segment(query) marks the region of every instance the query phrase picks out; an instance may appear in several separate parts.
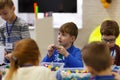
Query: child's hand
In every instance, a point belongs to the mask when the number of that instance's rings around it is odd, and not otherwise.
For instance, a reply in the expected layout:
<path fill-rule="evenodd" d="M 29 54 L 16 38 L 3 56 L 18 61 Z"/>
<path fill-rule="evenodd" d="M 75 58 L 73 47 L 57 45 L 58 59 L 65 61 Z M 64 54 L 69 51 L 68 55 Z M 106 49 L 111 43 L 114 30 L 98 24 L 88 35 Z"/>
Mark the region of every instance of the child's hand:
<path fill-rule="evenodd" d="M 8 53 L 10 54 L 6 53 L 8 54 L 4 53 L 4 57 L 9 60 L 10 60 L 10 59 L 12 55 L 12 53 Z"/>
<path fill-rule="evenodd" d="M 59 45 L 55 45 L 55 47 L 58 51 L 60 55 L 61 54 L 66 57 L 69 55 L 69 54 L 65 48 L 63 46 Z"/>
<path fill-rule="evenodd" d="M 5 58 L 8 53 L 5 51 L 4 52 L 4 56 Z"/>
<path fill-rule="evenodd" d="M 52 44 L 48 46 L 48 56 L 51 57 L 55 49 L 55 44 Z"/>
<path fill-rule="evenodd" d="M 115 76 L 115 80 L 120 80 L 120 76 L 117 72 L 113 72 L 111 73 Z"/>
<path fill-rule="evenodd" d="M 7 51 L 5 49 L 4 54 L 4 58 L 8 59 L 9 60 L 11 56 L 11 52 L 10 55 L 10 57 Z"/>

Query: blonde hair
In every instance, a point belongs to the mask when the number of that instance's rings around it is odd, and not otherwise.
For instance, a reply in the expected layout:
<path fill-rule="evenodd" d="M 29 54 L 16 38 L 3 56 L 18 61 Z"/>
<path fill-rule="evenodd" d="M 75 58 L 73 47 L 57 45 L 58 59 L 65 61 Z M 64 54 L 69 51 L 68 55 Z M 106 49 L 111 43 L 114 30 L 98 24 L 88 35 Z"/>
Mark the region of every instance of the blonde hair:
<path fill-rule="evenodd" d="M 40 61 L 41 56 L 40 53 L 39 49 L 36 42 L 32 39 L 28 38 L 29 39 L 24 39 L 17 42 L 16 41 L 15 47 L 12 53 L 12 56 L 10 62 L 10 68 L 8 73 L 5 78 L 5 80 L 11 80 L 13 73 L 17 72 L 17 70 L 20 66 L 21 67 L 27 63 L 30 63 L 35 66 L 38 66 Z"/>
<path fill-rule="evenodd" d="M 0 9 L 2 9 L 6 6 L 10 7 L 11 9 L 14 5 L 14 4 L 12 0 L 0 0 Z"/>

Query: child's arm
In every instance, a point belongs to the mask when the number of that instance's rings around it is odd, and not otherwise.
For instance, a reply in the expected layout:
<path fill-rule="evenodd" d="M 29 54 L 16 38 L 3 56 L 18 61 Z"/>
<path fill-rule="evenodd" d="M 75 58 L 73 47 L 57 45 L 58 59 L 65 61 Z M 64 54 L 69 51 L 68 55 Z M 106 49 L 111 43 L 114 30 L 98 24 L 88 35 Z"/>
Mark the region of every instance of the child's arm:
<path fill-rule="evenodd" d="M 51 57 L 52 56 L 55 49 L 55 44 L 52 44 L 48 46 L 48 55 L 47 53 L 48 57 Z"/>
<path fill-rule="evenodd" d="M 63 46 L 59 45 L 55 45 L 55 48 L 59 51 L 57 52 L 65 57 L 66 57 L 70 54 L 68 52 Z"/>
<path fill-rule="evenodd" d="M 54 44 L 50 44 L 48 47 L 48 51 L 47 55 L 43 58 L 42 62 L 52 62 L 54 60 L 53 53 L 54 55 L 54 51 L 55 49 Z"/>
<path fill-rule="evenodd" d="M 70 66 L 68 67 L 83 67 L 83 65 L 81 53 L 79 49 L 75 49 L 73 52 L 69 53 L 68 57 L 65 57 L 65 64 L 68 65 Z"/>
<path fill-rule="evenodd" d="M 65 58 L 65 64 L 68 65 L 70 66 L 68 67 L 83 67 L 82 57 L 81 54 L 80 49 L 73 47 L 73 51 L 69 52 L 62 46 L 58 45 L 56 46 L 55 46 L 59 53 L 60 54 L 62 54 Z"/>

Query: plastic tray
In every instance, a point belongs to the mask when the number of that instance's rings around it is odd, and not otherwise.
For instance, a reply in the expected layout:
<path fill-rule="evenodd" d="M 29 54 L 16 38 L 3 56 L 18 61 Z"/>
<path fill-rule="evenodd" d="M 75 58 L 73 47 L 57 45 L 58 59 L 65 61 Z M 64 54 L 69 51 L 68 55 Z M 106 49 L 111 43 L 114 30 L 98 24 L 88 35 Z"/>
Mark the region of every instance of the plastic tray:
<path fill-rule="evenodd" d="M 59 71 L 57 70 L 63 69 L 64 65 L 64 63 L 51 62 L 43 62 L 39 65 L 44 66 L 52 70 L 53 71 Z"/>
<path fill-rule="evenodd" d="M 57 80 L 83 80 L 81 79 L 85 80 L 83 79 L 87 80 L 90 80 L 90 74 L 86 68 L 64 68 L 60 70 L 57 74 Z"/>

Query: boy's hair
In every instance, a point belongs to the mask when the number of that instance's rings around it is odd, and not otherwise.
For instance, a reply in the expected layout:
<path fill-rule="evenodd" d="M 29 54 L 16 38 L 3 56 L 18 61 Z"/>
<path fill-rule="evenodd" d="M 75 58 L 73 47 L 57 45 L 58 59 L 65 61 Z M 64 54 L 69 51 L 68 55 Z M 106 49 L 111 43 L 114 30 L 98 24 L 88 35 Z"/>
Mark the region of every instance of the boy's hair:
<path fill-rule="evenodd" d="M 0 0 L 0 9 L 2 9 L 6 6 L 10 7 L 11 8 L 14 4 L 12 0 Z"/>
<path fill-rule="evenodd" d="M 83 60 L 87 66 L 88 66 L 92 67 L 95 71 L 99 72 L 105 70 L 111 66 L 111 61 L 110 52 L 108 47 L 105 43 L 97 41 L 93 42 L 92 42 L 85 46 L 84 47 L 82 50 L 82 56 Z"/>
<path fill-rule="evenodd" d="M 10 69 L 7 75 L 5 80 L 11 80 L 11 78 L 14 72 L 15 73 L 16 72 L 18 68 L 23 66 L 27 63 L 31 63 L 33 66 L 37 65 L 35 66 L 39 65 L 39 62 L 41 57 L 39 49 L 37 44 L 33 39 L 27 38 L 29 39 L 25 38 L 27 39 L 23 39 L 17 42 L 16 41 L 15 47 L 12 53 L 12 56 L 10 62 Z"/>
<path fill-rule="evenodd" d="M 60 27 L 59 31 L 63 33 L 67 33 L 71 36 L 75 36 L 77 38 L 78 33 L 78 29 L 75 23 L 71 22 L 69 22 L 64 24 Z"/>
<path fill-rule="evenodd" d="M 119 26 L 116 21 L 112 20 L 108 20 L 104 21 L 101 25 L 100 32 L 102 35 L 113 35 L 117 38 L 119 34 Z"/>

